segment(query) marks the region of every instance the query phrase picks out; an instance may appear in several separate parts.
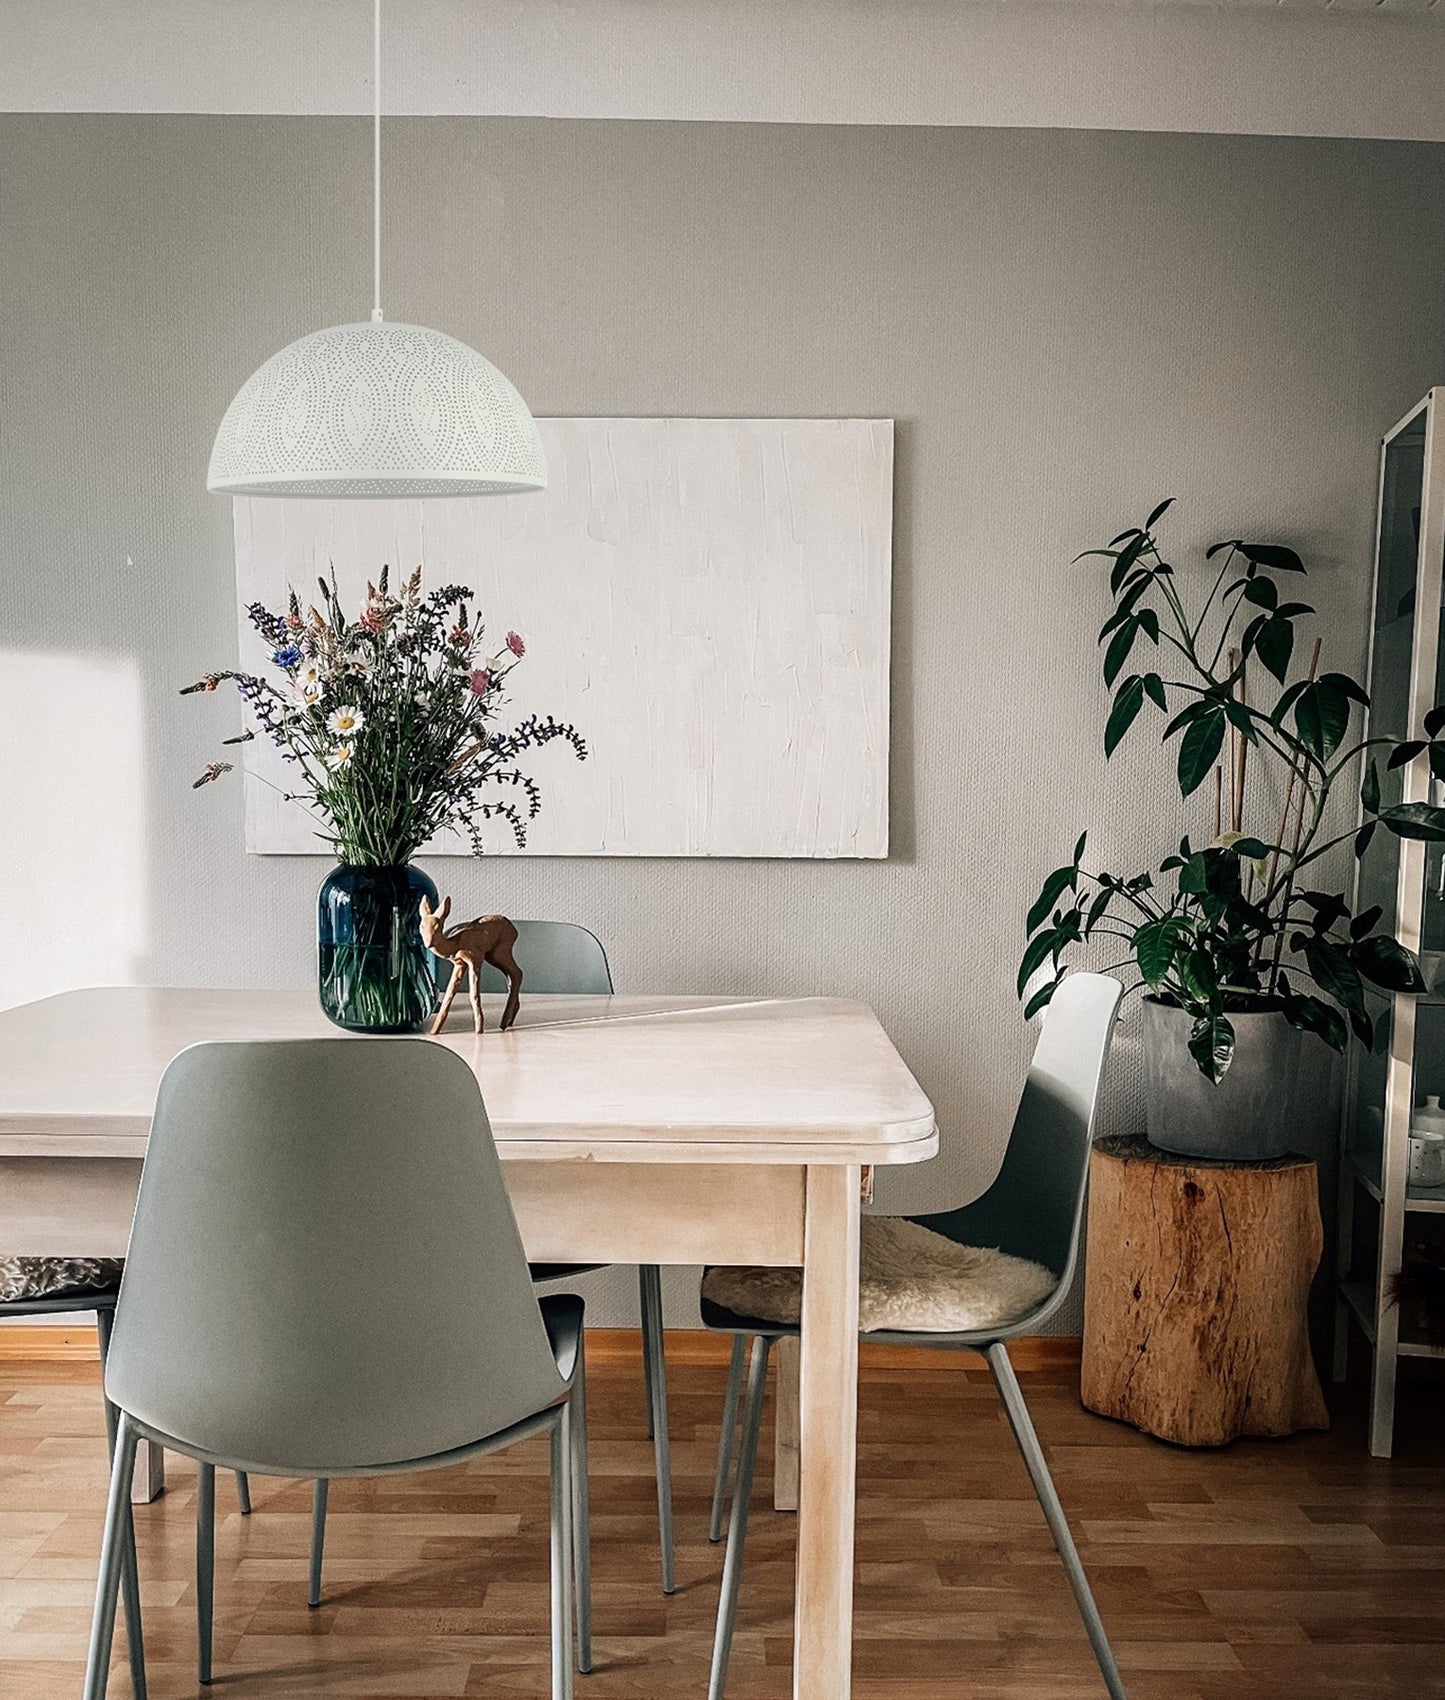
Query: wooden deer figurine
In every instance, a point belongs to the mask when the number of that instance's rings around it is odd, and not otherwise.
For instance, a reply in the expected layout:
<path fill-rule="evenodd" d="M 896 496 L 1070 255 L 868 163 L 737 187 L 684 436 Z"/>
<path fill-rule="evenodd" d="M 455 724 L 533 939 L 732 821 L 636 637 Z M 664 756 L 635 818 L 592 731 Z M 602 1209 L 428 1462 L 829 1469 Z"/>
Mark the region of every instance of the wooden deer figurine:
<path fill-rule="evenodd" d="M 503 915 L 487 915 L 446 931 L 446 922 L 452 908 L 449 896 L 437 912 L 433 912 L 425 895 L 420 904 L 420 931 L 424 943 L 433 954 L 454 964 L 450 981 L 430 1029 L 432 1036 L 442 1032 L 464 971 L 468 974 L 468 989 L 474 1015 L 474 1032 L 481 1034 L 485 1027 L 480 995 L 481 970 L 484 963 L 490 963 L 506 976 L 509 993 L 499 1026 L 506 1031 L 516 1018 L 523 975 L 513 953 L 518 936 L 516 927 Z"/>

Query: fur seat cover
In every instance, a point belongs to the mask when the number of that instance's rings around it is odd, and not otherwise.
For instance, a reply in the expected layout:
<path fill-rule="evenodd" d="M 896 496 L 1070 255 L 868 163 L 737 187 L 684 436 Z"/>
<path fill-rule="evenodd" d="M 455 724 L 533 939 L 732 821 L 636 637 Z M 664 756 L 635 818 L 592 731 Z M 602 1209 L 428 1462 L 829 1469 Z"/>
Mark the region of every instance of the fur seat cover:
<path fill-rule="evenodd" d="M 968 1332 L 993 1327 L 1023 1315 L 1055 1291 L 1057 1278 L 1042 1265 L 995 1250 L 961 1245 L 910 1220 L 867 1216 L 862 1221 L 860 1255 L 860 1331 L 890 1330 L 941 1333 Z M 701 1288 L 704 1298 L 735 1313 L 774 1323 L 799 1324 L 803 1275 L 800 1269 L 760 1267 L 713 1267 L 706 1272 Z"/>

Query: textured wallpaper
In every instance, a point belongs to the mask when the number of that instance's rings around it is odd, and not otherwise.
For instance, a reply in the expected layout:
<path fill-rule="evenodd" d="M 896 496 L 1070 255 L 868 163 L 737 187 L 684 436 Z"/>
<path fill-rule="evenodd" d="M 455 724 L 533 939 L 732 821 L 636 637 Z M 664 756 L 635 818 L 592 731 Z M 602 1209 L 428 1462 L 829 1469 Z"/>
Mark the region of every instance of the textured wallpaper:
<path fill-rule="evenodd" d="M 890 853 L 882 862 L 544 858 L 433 865 L 461 907 L 577 919 L 604 937 L 622 990 L 851 995 L 871 1002 L 938 1107 L 944 1150 L 928 1169 L 884 1177 L 878 1197 L 889 1208 L 959 1204 L 983 1188 L 998 1162 L 1030 1047 L 1011 989 L 1027 902 L 1085 824 L 1103 857 L 1149 859 L 1201 816 L 1179 802 L 1167 763 L 1139 737 L 1105 770 L 1096 632 L 1107 603 L 1096 569 L 1070 560 L 1174 494 L 1176 549 L 1239 533 L 1292 540 L 1308 559 L 1330 666 L 1361 665 L 1379 434 L 1428 386 L 1445 378 L 1445 153 L 1431 145 L 1052 132 L 416 119 L 390 125 L 385 253 L 390 314 L 461 335 L 500 365 L 541 415 L 895 418 Z M 369 136 L 359 119 L 0 118 L 0 843 L 0 985 L 7 1002 L 94 980 L 301 986 L 310 980 L 316 861 L 244 854 L 240 787 L 190 788 L 228 710 L 176 689 L 236 653 L 230 504 L 203 491 L 210 438 L 233 391 L 290 337 L 367 312 Z M 1130 1027 L 1117 1051 L 1105 1116 L 1113 1131 L 1138 1124 L 1138 1063 Z M 667 1279 L 675 1318 L 689 1317 L 696 1287 L 679 1271 Z M 607 1284 L 598 1318 L 623 1319 L 628 1277 Z M 1331 1076 L 1322 1068 L 1310 1133 L 1325 1138 Z"/>

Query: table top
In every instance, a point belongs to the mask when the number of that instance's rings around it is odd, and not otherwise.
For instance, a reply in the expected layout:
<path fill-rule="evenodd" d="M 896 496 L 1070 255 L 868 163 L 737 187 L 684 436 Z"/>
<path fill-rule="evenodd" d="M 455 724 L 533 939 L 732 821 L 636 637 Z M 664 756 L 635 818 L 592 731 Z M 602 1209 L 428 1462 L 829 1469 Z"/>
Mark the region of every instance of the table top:
<path fill-rule="evenodd" d="M 922 1162 L 938 1150 L 933 1109 L 869 1007 L 850 1000 L 637 996 L 590 997 L 524 994 L 517 1023 L 507 1034 L 497 1030 L 502 998 L 484 997 L 487 1032 L 473 1034 L 469 1006 L 456 1010 L 439 1040 L 468 1062 L 479 1079 L 499 1149 L 509 1158 L 609 1161 L 884 1164 Z M 309 991 L 98 988 L 72 992 L 0 1012 L 0 1156 L 131 1157 L 142 1156 L 160 1078 L 175 1054 L 193 1043 L 216 1039 L 339 1037 Z"/>

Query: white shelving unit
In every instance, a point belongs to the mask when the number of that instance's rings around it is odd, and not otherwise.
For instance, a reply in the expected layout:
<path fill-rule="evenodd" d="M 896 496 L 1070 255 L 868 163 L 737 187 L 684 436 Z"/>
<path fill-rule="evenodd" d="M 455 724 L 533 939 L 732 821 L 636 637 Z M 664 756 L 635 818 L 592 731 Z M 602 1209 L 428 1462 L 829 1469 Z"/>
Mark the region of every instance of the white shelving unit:
<path fill-rule="evenodd" d="M 1373 1051 L 1352 1047 L 1344 1112 L 1340 1177 L 1335 1377 L 1343 1380 L 1351 1328 L 1359 1326 L 1372 1352 L 1370 1452 L 1387 1457 L 1392 1449 L 1398 1360 L 1403 1357 L 1437 1357 L 1445 1354 L 1404 1332 L 1389 1289 L 1405 1254 L 1407 1221 L 1445 1213 L 1445 1187 L 1411 1188 L 1407 1185 L 1409 1128 L 1413 1106 L 1428 1093 L 1445 1090 L 1445 993 L 1378 998 L 1379 1038 Z M 1445 388 L 1436 387 L 1392 429 L 1382 444 L 1369 683 L 1369 734 L 1402 738 L 1417 734 L 1426 711 L 1445 695 L 1445 633 L 1441 629 L 1442 571 L 1445 567 Z M 1379 903 L 1401 942 L 1445 969 L 1445 846 L 1403 841 L 1379 830 L 1358 867 L 1355 911 Z M 1423 756 L 1394 773 L 1380 773 L 1385 803 L 1432 800 L 1428 762 Z"/>

